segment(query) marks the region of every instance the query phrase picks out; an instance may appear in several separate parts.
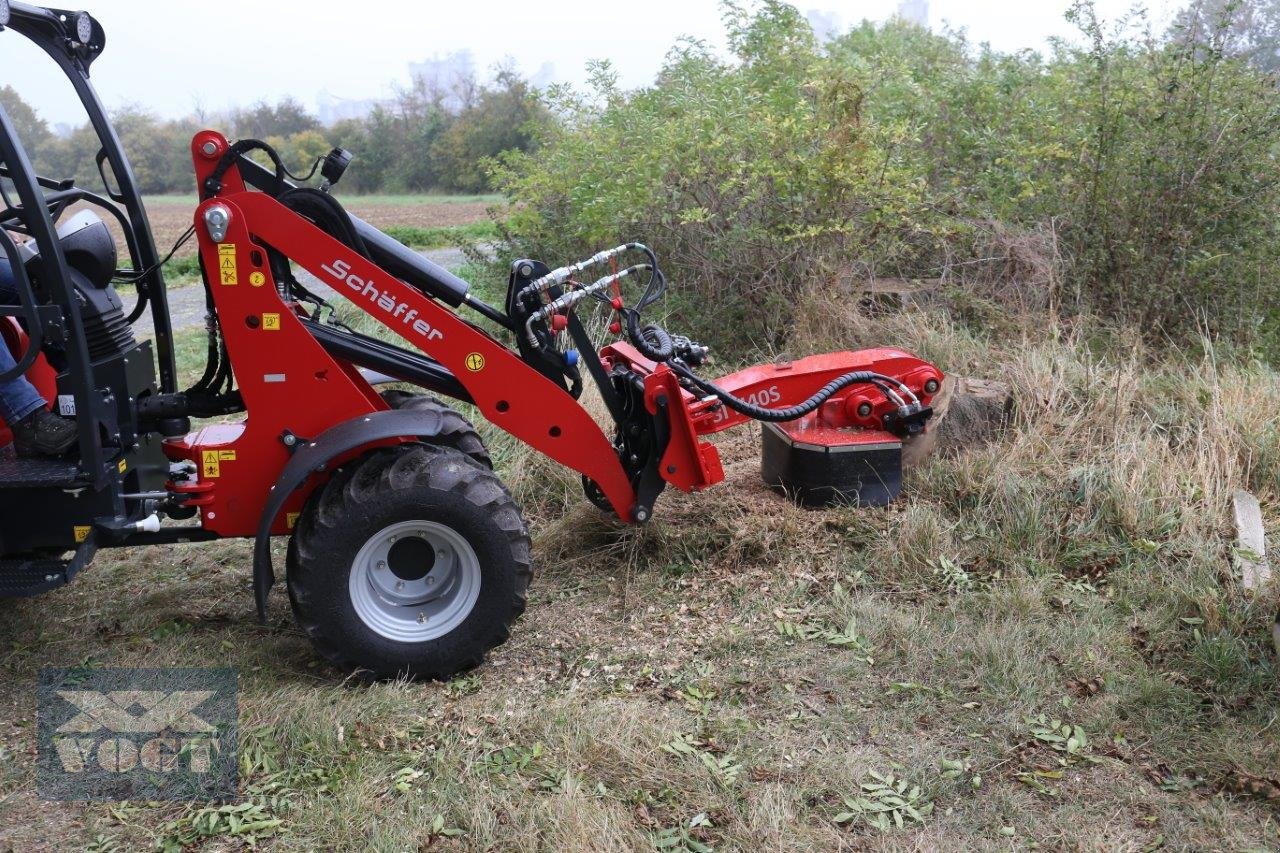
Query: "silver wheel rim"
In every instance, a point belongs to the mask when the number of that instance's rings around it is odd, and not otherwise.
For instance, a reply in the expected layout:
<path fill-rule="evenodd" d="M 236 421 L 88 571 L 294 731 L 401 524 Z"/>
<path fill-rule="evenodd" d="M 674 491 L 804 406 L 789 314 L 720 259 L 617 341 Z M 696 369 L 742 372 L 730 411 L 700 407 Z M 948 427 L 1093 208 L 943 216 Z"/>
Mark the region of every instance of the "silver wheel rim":
<path fill-rule="evenodd" d="M 481 583 L 479 559 L 469 542 L 453 528 L 432 521 L 404 521 L 385 527 L 367 540 L 354 559 L 349 581 L 349 592 L 356 613 L 366 626 L 383 637 L 400 642 L 419 642 L 436 639 L 449 633 L 465 620 L 477 601 Z"/>

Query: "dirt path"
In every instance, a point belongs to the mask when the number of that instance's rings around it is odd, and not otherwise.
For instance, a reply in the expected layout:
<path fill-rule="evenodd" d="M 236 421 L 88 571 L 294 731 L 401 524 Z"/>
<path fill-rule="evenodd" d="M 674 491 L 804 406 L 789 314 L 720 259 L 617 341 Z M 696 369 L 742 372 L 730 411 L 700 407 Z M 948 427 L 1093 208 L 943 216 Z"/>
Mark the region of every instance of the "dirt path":
<path fill-rule="evenodd" d="M 175 331 L 203 325 L 205 313 L 204 288 L 197 286 L 188 286 L 169 291 L 170 314 Z M 445 248 L 425 251 L 420 254 L 446 268 L 456 268 L 464 262 L 465 256 L 460 248 Z M 305 286 L 328 298 L 337 294 L 305 271 L 299 279 Z M 149 314 L 139 319 L 134 326 L 135 335 L 140 338 L 153 336 L 153 328 Z M 126 305 L 132 305 L 132 297 L 125 295 Z"/>

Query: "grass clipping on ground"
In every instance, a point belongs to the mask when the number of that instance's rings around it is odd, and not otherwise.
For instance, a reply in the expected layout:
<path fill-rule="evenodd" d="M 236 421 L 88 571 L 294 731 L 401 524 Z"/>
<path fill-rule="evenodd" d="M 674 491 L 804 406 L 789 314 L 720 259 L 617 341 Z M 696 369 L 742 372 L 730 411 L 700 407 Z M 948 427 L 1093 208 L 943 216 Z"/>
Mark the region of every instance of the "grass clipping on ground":
<path fill-rule="evenodd" d="M 624 528 L 592 510 L 578 491 L 577 478 L 485 427 L 501 472 L 526 507 L 539 564 L 526 617 L 485 666 L 448 684 L 348 686 L 316 660 L 293 626 L 283 594 L 273 594 L 267 627 L 256 626 L 248 587 L 249 545 L 244 542 L 106 553 L 66 591 L 0 608 L 7 727 L 0 741 L 0 841 L 23 850 L 56 837 L 95 845 L 411 849 L 769 849 L 1026 847 L 1116 849 L 1275 847 L 1279 768 L 1275 658 L 1267 636 L 1277 597 L 1243 598 L 1232 580 L 1228 496 L 1237 487 L 1253 489 L 1275 521 L 1280 376 L 1260 366 L 1218 363 L 1212 356 L 1159 358 L 1122 334 L 1015 320 L 981 335 L 939 313 L 912 311 L 871 322 L 834 300 L 813 299 L 799 321 L 795 353 L 887 343 L 914 351 L 952 373 L 1006 380 L 1017 394 L 1017 422 L 993 445 L 929 462 L 908 475 L 905 497 L 887 510 L 798 510 L 759 485 L 758 434 L 746 429 L 720 440 L 728 482 L 701 495 L 666 494 L 648 528 Z M 202 805 L 41 803 L 33 796 L 33 684 L 40 665 L 237 666 L 241 672 L 242 813 Z"/>

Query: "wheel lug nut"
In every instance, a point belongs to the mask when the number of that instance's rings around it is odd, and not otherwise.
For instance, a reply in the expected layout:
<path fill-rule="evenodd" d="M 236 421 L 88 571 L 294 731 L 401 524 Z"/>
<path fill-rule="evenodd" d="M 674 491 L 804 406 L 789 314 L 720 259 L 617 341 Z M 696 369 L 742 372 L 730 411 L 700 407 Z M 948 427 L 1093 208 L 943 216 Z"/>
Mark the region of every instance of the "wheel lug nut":
<path fill-rule="evenodd" d="M 386 569 L 386 565 L 385 561 L 379 561 L 377 564 L 377 568 L 380 570 L 384 570 Z"/>
<path fill-rule="evenodd" d="M 404 588 L 404 581 L 397 581 L 395 585 L 395 589 L 399 591 Z"/>

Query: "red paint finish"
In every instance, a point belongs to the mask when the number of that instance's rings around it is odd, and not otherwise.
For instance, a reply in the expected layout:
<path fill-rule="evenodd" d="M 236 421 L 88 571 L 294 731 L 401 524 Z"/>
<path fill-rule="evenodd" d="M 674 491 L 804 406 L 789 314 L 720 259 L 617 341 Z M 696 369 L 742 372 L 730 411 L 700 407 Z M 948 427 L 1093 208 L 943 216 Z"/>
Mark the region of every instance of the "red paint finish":
<path fill-rule="evenodd" d="M 900 379 L 927 406 L 941 386 L 943 375 L 936 367 L 902 350 L 881 348 L 817 355 L 789 362 L 753 366 L 715 381 L 720 388 L 765 408 L 776 409 L 799 404 L 836 377 L 855 371 L 869 371 Z M 679 387 L 672 372 L 644 357 L 631 344 L 617 343 L 604 348 L 602 357 L 608 365 L 623 364 L 646 376 L 646 402 L 655 394 L 652 388 L 660 388 L 670 395 L 679 394 L 683 416 L 673 419 L 671 444 L 663 460 L 662 474 L 673 486 L 688 491 L 705 488 L 724 479 L 716 448 L 696 439 L 746 423 L 750 419 L 728 408 L 715 398 L 700 399 Z M 883 430 L 883 417 L 897 408 L 874 386 L 863 384 L 842 389 L 808 416 L 780 425 L 797 441 L 832 446 L 900 441 L 896 436 Z M 925 390 L 932 381 L 934 392 Z"/>
<path fill-rule="evenodd" d="M 43 353 L 39 353 L 24 375 L 43 399 L 56 410 L 56 372 L 49 364 Z M 7 346 L 15 361 L 20 361 L 25 354 L 30 343 L 29 339 L 15 317 L 0 318 L 0 345 Z M 13 439 L 12 432 L 0 417 L 0 448 L 9 445 Z"/>
<path fill-rule="evenodd" d="M 339 422 L 387 408 L 354 368 L 331 357 L 298 321 L 299 307 L 280 298 L 262 244 L 269 243 L 391 329 L 455 373 L 486 418 L 539 451 L 596 481 L 622 518 L 629 518 L 635 495 L 610 441 L 591 417 L 571 397 L 477 327 L 354 252 L 266 194 L 248 191 L 234 166 L 222 176 L 223 192 L 198 206 L 195 219 L 202 262 L 210 273 L 211 287 L 234 373 L 248 412 L 244 424 L 216 425 L 165 443 L 169 458 L 193 460 L 200 472 L 199 487 L 203 496 L 202 527 L 225 536 L 253 536 L 268 494 L 290 454 L 281 439 L 286 431 L 309 440 Z M 209 176 L 228 144 L 222 135 L 206 130 L 193 139 L 192 150 L 199 186 Z M 204 220 L 205 210 L 219 204 L 231 214 L 227 233 L 221 244 L 210 240 Z M 273 522 L 272 533 L 288 533 L 290 511 L 297 512 L 310 488 L 302 488 Z M 214 155 L 204 153 L 205 143 L 213 143 Z"/>
<path fill-rule="evenodd" d="M 234 165 L 223 175 L 221 194 L 200 204 L 195 215 L 199 249 L 247 415 L 244 422 L 212 425 L 164 444 L 169 459 L 194 461 L 200 476 L 193 482 L 173 485 L 202 510 L 202 527 L 224 536 L 253 536 L 268 496 L 289 457 L 286 434 L 308 441 L 339 423 L 385 409 L 387 405 L 351 364 L 333 358 L 301 325 L 302 308 L 280 296 L 263 247 L 270 244 L 457 376 L 484 417 L 536 450 L 595 481 L 623 520 L 630 520 L 636 496 L 608 436 L 576 400 L 482 330 L 353 251 L 265 193 L 249 191 Z M 713 400 L 699 399 L 680 387 L 677 376 L 666 366 L 654 365 L 625 343 L 608 346 L 600 354 L 606 365 L 625 364 L 645 377 L 645 404 L 655 414 L 660 396 L 668 400 L 670 439 L 660 470 L 666 481 L 686 491 L 705 488 L 724 479 L 717 450 L 699 438 L 748 420 Z M 815 356 L 785 364 L 756 366 L 718 380 L 721 387 L 770 409 L 800 403 L 836 376 L 855 370 L 870 370 L 902 379 L 927 403 L 926 382 L 941 382 L 942 374 L 931 365 L 899 350 L 880 349 Z M 788 427 L 811 432 L 815 439 L 848 442 L 880 440 L 880 418 L 892 408 L 871 385 L 841 390 L 814 415 Z M 204 130 L 191 141 L 198 186 L 202 186 L 229 145 L 221 134 Z M 270 530 L 285 535 L 310 491 L 328 475 L 320 471 L 288 500 Z M 215 243 L 209 236 L 203 215 L 213 205 L 223 206 L 231 217 L 224 239 Z"/>
<path fill-rule="evenodd" d="M 659 399 L 668 400 L 671 435 L 667 448 L 660 462 L 660 473 L 665 480 L 686 492 L 704 489 L 723 480 L 724 475 L 718 451 L 713 444 L 698 441 L 698 433 L 689 412 L 688 400 L 693 398 L 680 388 L 677 375 L 665 365 L 660 365 L 645 380 L 645 406 L 651 414 L 656 413 Z"/>

